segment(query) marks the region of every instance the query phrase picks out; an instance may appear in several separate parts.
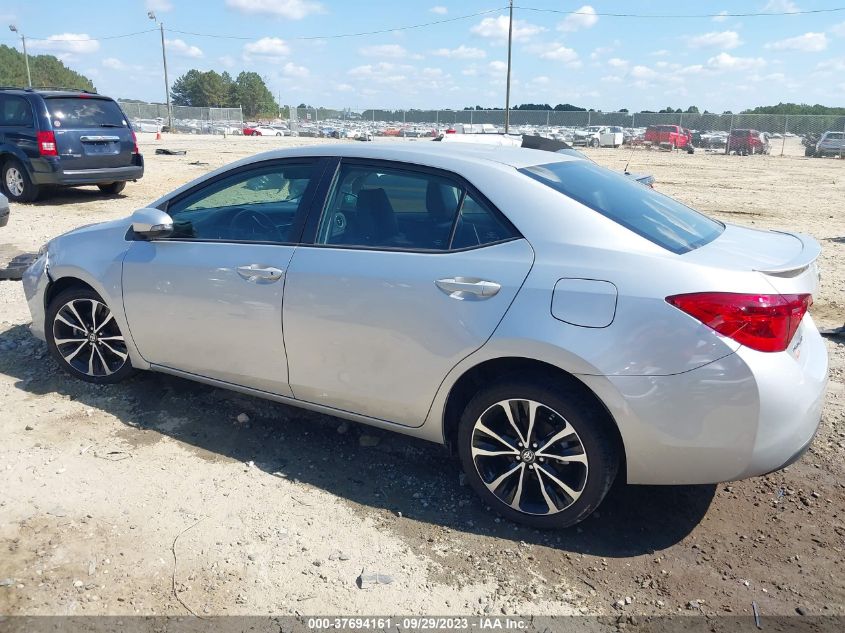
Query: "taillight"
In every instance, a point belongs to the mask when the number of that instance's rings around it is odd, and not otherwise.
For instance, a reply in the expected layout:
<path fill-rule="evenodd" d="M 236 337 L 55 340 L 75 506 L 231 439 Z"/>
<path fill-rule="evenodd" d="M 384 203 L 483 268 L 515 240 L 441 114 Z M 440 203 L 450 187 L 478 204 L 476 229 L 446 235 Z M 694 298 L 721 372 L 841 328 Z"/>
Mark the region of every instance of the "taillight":
<path fill-rule="evenodd" d="M 45 156 L 58 156 L 57 148 L 54 133 L 51 131 L 39 131 L 37 134 L 37 142 L 40 155 Z"/>
<path fill-rule="evenodd" d="M 808 294 L 781 295 L 777 294 L 745 294 L 710 292 L 704 292 L 671 296 L 666 298 L 667 302 L 699 320 L 707 326 L 749 348 L 764 352 L 780 352 L 786 349 L 799 326 L 804 315 L 812 304 L 812 296 Z"/>
<path fill-rule="evenodd" d="M 133 143 L 133 149 L 132 153 L 135 154 L 139 154 L 139 150 L 137 142 L 137 138 L 136 134 L 134 130 L 130 129 L 131 136 Z"/>

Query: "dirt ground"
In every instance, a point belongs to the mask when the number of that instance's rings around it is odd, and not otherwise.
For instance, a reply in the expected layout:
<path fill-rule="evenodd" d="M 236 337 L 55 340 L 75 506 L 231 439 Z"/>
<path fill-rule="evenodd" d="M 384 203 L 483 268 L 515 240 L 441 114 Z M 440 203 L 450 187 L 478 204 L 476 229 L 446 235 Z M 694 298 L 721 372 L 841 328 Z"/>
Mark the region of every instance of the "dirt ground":
<path fill-rule="evenodd" d="M 555 533 L 521 528 L 494 517 L 461 482 L 458 465 L 438 446 L 162 375 L 145 373 L 119 386 L 102 388 L 69 379 L 28 332 L 29 315 L 19 282 L 0 281 L 0 606 L 0 614 L 377 614 L 720 614 L 749 615 L 754 601 L 762 614 L 845 614 L 845 343 L 830 339 L 831 381 L 820 433 L 808 454 L 787 470 L 745 482 L 698 487 L 615 487 L 599 511 L 579 527 Z M 656 175 L 657 188 L 727 222 L 810 233 L 823 244 L 821 290 L 811 311 L 821 327 L 845 322 L 845 160 L 803 158 L 799 142 L 789 139 L 783 156 L 746 157 L 605 149 L 588 151 L 602 165 Z M 92 189 L 70 190 L 29 205 L 14 205 L 9 226 L 0 230 L 0 241 L 30 252 L 52 237 L 77 226 L 124 216 L 178 185 L 237 158 L 274 147 L 321 141 L 306 139 L 179 137 L 140 140 L 148 164 L 144 180 L 109 198 Z M 355 584 L 361 570 L 389 575 L 393 582 L 362 589 Z M 188 150 L 186 156 L 156 156 L 156 147 Z"/>

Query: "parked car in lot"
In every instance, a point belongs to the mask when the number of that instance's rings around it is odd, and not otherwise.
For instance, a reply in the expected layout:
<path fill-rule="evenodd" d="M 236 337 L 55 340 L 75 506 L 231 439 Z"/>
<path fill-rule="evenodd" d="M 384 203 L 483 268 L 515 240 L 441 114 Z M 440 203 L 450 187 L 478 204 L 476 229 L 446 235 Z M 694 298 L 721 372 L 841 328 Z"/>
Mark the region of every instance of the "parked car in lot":
<path fill-rule="evenodd" d="M 818 157 L 831 156 L 840 156 L 845 150 L 845 133 L 836 131 L 826 131 L 821 137 L 813 149 L 814 149 L 813 155 Z"/>
<path fill-rule="evenodd" d="M 647 127 L 644 139 L 645 141 L 656 145 L 667 144 L 679 149 L 687 148 L 691 141 L 692 135 L 688 130 L 677 125 L 656 125 Z"/>
<path fill-rule="evenodd" d="M 618 147 L 622 145 L 624 141 L 624 132 L 621 127 L 609 126 L 591 126 L 582 130 L 576 130 L 572 139 L 572 145 L 578 146 L 601 147 Z"/>
<path fill-rule="evenodd" d="M 45 186 L 97 185 L 103 193 L 116 194 L 123 190 L 127 182 L 141 179 L 144 171 L 144 162 L 128 119 L 116 102 L 108 97 L 84 91 L 0 88 L 0 175 L 5 193 L 13 201 L 29 202 L 35 200 Z"/>
<path fill-rule="evenodd" d="M 53 357 L 71 375 L 92 383 L 116 383 L 137 370 L 160 371 L 447 444 L 456 450 L 470 485 L 497 513 L 536 527 L 562 527 L 584 519 L 599 505 L 621 468 L 631 484 L 699 484 L 757 476 L 786 466 L 807 449 L 818 427 L 827 376 L 827 349 L 807 311 L 817 284 L 818 242 L 804 235 L 763 231 L 717 222 L 633 180 L 584 160 L 551 152 L 499 146 L 441 143 L 319 145 L 264 153 L 218 169 L 169 193 L 127 218 L 81 228 L 49 241 L 23 277 L 35 335 L 46 340 Z"/>
<path fill-rule="evenodd" d="M 749 129 L 732 129 L 729 135 L 726 146 L 726 154 L 735 153 L 739 155 L 770 154 L 770 144 L 766 134 L 757 130 Z"/>
<path fill-rule="evenodd" d="M 8 223 L 10 212 L 9 203 L 7 198 L 2 194 L 0 194 L 0 227 L 5 227 Z"/>

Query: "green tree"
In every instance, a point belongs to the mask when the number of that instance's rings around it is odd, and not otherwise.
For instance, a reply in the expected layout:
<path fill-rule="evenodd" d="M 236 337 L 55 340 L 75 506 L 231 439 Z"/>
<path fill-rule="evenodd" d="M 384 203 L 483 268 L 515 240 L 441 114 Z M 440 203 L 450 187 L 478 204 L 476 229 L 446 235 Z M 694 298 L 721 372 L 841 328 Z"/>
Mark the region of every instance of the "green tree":
<path fill-rule="evenodd" d="M 685 112 L 685 113 L 692 114 L 699 114 L 700 112 L 698 107 L 696 106 L 689 106 Z"/>
<path fill-rule="evenodd" d="M 57 57 L 50 55 L 38 55 L 29 57 L 30 70 L 33 87 L 59 87 L 95 91 L 95 86 L 89 78 L 68 68 Z M 25 60 L 22 53 L 11 47 L 4 45 L 0 45 L 0 85 L 27 87 L 27 80 Z"/>
<path fill-rule="evenodd" d="M 242 109 L 245 117 L 252 118 L 262 115 L 268 115 L 277 116 L 279 108 L 272 94 L 267 87 L 263 79 L 255 72 L 242 71 L 235 81 L 236 87 L 237 103 Z"/>
<path fill-rule="evenodd" d="M 176 79 L 171 89 L 172 102 L 176 105 L 203 107 L 228 107 L 237 99 L 233 88 L 234 83 L 228 73 L 219 74 L 215 71 L 202 72 L 195 69 L 191 69 L 183 75 Z"/>

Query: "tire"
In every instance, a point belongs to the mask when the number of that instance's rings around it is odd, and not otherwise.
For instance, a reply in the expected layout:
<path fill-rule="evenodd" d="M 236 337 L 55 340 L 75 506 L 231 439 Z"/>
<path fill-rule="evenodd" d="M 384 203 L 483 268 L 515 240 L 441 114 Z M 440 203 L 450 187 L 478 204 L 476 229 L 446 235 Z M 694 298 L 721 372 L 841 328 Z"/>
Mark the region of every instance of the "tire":
<path fill-rule="evenodd" d="M 87 288 L 69 288 L 52 299 L 46 311 L 45 331 L 49 350 L 54 358 L 65 371 L 84 381 L 97 384 L 112 384 L 124 380 L 134 372 L 123 335 L 105 302 L 96 292 Z"/>
<path fill-rule="evenodd" d="M 592 139 L 590 142 L 590 146 L 594 148 L 595 148 L 599 147 L 600 143 L 598 139 Z"/>
<path fill-rule="evenodd" d="M 553 529 L 568 527 L 582 521 L 598 507 L 613 483 L 620 464 L 620 449 L 613 425 L 606 412 L 578 388 L 538 377 L 534 380 L 521 377 L 490 386 L 478 392 L 465 408 L 458 426 L 458 453 L 468 482 L 485 503 L 507 519 L 536 528 Z M 535 413 L 530 450 L 520 443 L 528 429 L 528 418 L 532 409 Z M 509 421 L 503 404 L 507 404 L 519 431 L 519 436 Z M 573 461 L 561 463 L 565 457 L 576 457 Z M 486 456 L 482 451 L 500 453 Z M 555 454 L 562 459 L 548 459 Z"/>
<path fill-rule="evenodd" d="M 116 182 L 105 184 L 99 184 L 97 185 L 101 192 L 111 195 L 115 195 L 120 193 L 124 190 L 126 186 L 126 182 L 125 181 L 121 182 Z"/>
<path fill-rule="evenodd" d="M 15 202 L 32 202 L 36 200 L 40 193 L 40 188 L 32 182 L 26 170 L 17 159 L 12 158 L 5 162 L 2 169 L 2 187 L 9 199 Z"/>

